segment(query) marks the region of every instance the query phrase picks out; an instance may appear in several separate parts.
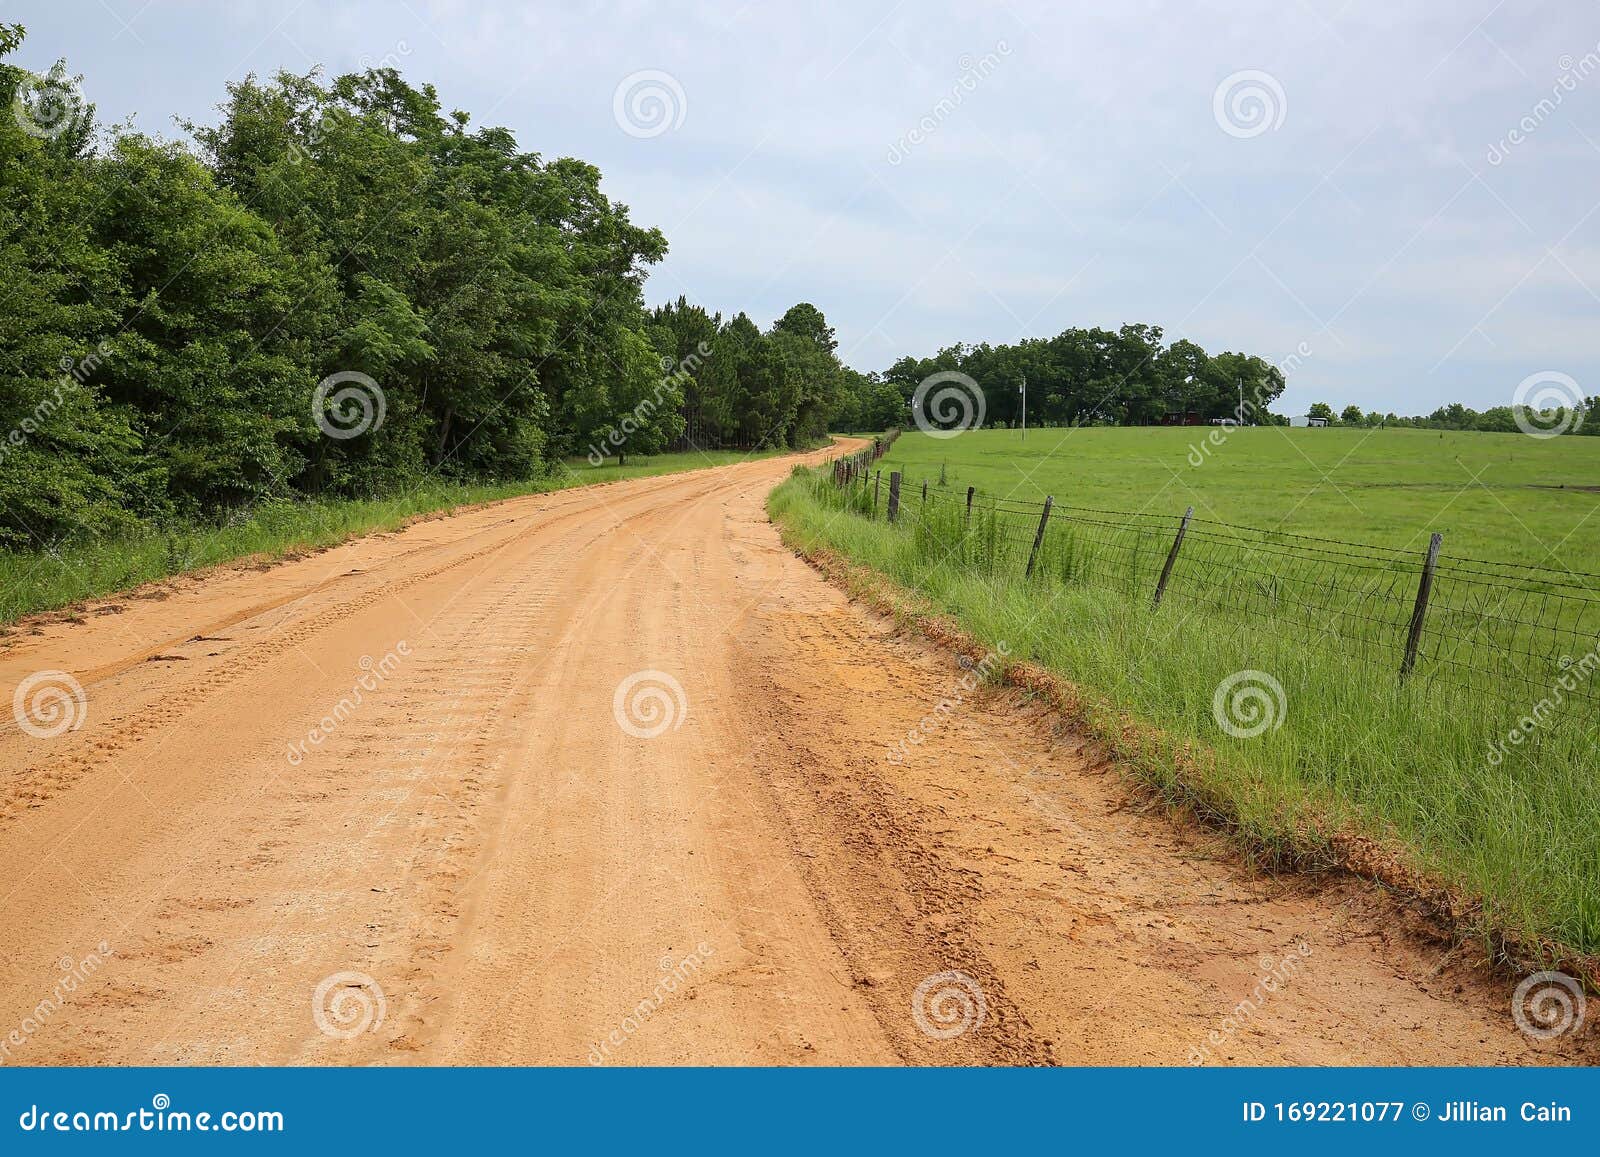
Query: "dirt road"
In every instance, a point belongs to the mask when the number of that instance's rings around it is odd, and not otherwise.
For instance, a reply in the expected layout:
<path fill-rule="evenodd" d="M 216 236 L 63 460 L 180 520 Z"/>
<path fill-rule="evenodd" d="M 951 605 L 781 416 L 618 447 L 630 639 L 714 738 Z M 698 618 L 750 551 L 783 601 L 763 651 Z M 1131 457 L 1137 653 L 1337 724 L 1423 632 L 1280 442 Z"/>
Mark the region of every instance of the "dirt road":
<path fill-rule="evenodd" d="M 271 569 L 231 569 L 23 628 L 0 648 L 0 689 L 50 670 L 74 676 L 84 700 L 37 701 L 30 735 L 0 711 L 0 925 L 0 1059 L 7 1063 L 1322 1063 L 1497 1063 L 1556 1059 L 1514 1029 L 1505 988 L 1393 926 L 1386 907 L 1360 888 L 1326 891 L 1251 877 L 1200 837 L 1138 807 L 1087 747 L 1009 692 L 968 695 L 926 742 L 892 758 L 891 747 L 964 679 L 958 663 L 858 609 L 779 545 L 762 500 L 792 463 L 780 460 L 521 499 L 376 536 Z"/>

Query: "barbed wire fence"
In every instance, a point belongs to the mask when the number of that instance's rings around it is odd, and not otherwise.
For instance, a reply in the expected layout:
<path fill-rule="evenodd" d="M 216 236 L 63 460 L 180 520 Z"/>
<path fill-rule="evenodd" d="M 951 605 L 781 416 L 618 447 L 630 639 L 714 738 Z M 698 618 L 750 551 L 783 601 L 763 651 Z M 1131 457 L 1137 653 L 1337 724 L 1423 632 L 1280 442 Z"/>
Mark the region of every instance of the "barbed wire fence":
<path fill-rule="evenodd" d="M 1195 518 L 1194 513 L 1139 513 L 1057 503 L 1048 496 L 1041 505 L 980 495 L 974 487 L 951 486 L 944 477 L 913 482 L 898 471 L 873 470 L 893 438 L 833 461 L 831 476 L 816 475 L 816 495 L 830 506 L 902 528 L 947 565 L 989 575 L 1113 589 L 1159 613 L 1163 604 L 1291 630 L 1309 646 L 1329 647 L 1409 682 L 1546 702 L 1550 695 L 1594 709 L 1600 705 L 1600 576 L 1517 563 L 1449 557 L 1436 533 L 1425 550 L 1397 549 Z"/>

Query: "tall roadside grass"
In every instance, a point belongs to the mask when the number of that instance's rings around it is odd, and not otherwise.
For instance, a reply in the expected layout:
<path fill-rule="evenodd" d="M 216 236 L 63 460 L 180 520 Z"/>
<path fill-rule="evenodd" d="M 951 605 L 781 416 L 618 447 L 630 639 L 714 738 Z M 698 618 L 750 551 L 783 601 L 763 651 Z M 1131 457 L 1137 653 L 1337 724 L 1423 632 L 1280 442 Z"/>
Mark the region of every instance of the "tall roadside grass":
<path fill-rule="evenodd" d="M 1041 561 L 1032 580 L 1023 577 L 1026 547 L 1008 539 L 977 512 L 968 526 L 959 508 L 907 501 L 898 526 L 872 517 L 872 494 L 863 486 L 841 493 L 822 473 L 798 470 L 768 501 L 791 544 L 802 550 L 825 548 L 886 575 L 950 616 L 990 648 L 1004 641 L 1012 657 L 1040 663 L 1076 687 L 1086 722 L 1156 790 L 1211 814 L 1257 852 L 1302 862 L 1342 863 L 1352 836 L 1376 840 L 1382 856 L 1466 902 L 1457 913 L 1493 948 L 1511 946 L 1521 955 L 1575 963 L 1593 979 L 1593 960 L 1600 951 L 1600 754 L 1587 716 L 1555 712 L 1512 745 L 1504 738 L 1535 705 L 1515 692 L 1468 692 L 1399 681 L 1395 673 L 1301 632 L 1207 608 L 1152 607 L 1149 595 L 1093 585 L 1062 555 Z"/>
<path fill-rule="evenodd" d="M 781 452 L 716 451 L 669 454 L 632 459 L 623 467 L 610 460 L 595 468 L 579 458 L 536 480 L 498 485 L 467 485 L 435 481 L 383 498 L 265 503 L 215 523 L 188 523 L 113 539 L 86 535 L 39 552 L 0 552 L 0 624 L 10 623 L 27 614 L 54 609 L 156 580 L 251 556 L 270 559 L 335 545 L 357 535 L 392 530 L 414 517 L 502 499 L 633 478 L 668 474 L 771 456 Z"/>

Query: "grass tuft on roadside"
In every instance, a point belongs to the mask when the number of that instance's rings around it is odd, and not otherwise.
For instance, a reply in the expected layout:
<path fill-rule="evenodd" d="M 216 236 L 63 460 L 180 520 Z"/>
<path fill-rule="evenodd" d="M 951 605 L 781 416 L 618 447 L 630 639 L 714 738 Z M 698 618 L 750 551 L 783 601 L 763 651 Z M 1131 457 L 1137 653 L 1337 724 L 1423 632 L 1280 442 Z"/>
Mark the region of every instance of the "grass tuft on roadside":
<path fill-rule="evenodd" d="M 898 527 L 869 519 L 865 491 L 839 492 L 821 472 L 798 473 L 772 494 L 768 507 L 793 547 L 808 553 L 826 549 L 887 576 L 991 648 L 1004 641 L 1015 661 L 1035 663 L 1072 685 L 1078 717 L 1151 788 L 1233 833 L 1254 855 L 1276 861 L 1369 869 L 1351 847 L 1370 841 L 1396 851 L 1421 896 L 1436 888 L 1465 902 L 1449 915 L 1493 950 L 1577 968 L 1591 977 L 1600 942 L 1600 756 L 1580 716 L 1553 718 L 1497 764 L 1487 758 L 1491 743 L 1529 709 L 1512 691 L 1501 698 L 1400 681 L 1295 634 L 1209 613 L 1160 609 L 1118 591 L 1064 580 L 1055 566 L 1028 581 L 1016 567 L 996 568 L 976 526 L 968 543 L 955 543 L 908 511 Z M 1244 672 L 1268 672 L 1283 688 L 1281 703 L 1257 702 L 1274 716 L 1258 735 L 1236 736 L 1223 729 L 1216 706 L 1218 688 Z"/>

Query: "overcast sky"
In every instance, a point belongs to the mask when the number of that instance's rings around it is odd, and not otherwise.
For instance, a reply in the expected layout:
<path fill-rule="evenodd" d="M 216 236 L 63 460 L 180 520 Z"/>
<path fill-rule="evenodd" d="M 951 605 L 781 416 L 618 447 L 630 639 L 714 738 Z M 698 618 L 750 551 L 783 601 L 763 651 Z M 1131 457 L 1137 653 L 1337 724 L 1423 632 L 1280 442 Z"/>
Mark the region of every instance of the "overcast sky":
<path fill-rule="evenodd" d="M 1505 403 L 1529 374 L 1559 370 L 1600 395 L 1600 8 L 1593 0 L 1234 0 L 1228 3 L 935 4 L 873 0 L 797 5 L 623 3 L 518 4 L 493 0 L 230 3 L 123 0 L 6 0 L 3 16 L 29 28 L 19 62 L 39 70 L 64 56 L 104 119 L 175 137 L 174 115 L 211 120 L 229 79 L 321 65 L 333 73 L 386 62 L 439 89 L 445 105 L 512 128 L 527 149 L 597 163 L 609 194 L 667 235 L 671 253 L 648 281 L 652 302 L 678 296 L 767 323 L 799 299 L 817 303 L 836 327 L 846 361 L 866 371 L 958 341 L 1006 342 L 1072 327 L 1146 321 L 1215 351 L 1238 349 L 1290 364 L 1283 412 L 1320 400 L 1412 414 L 1458 399 L 1479 408 Z"/>

